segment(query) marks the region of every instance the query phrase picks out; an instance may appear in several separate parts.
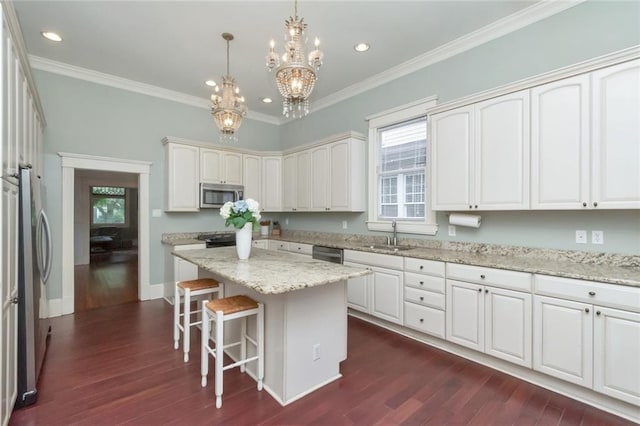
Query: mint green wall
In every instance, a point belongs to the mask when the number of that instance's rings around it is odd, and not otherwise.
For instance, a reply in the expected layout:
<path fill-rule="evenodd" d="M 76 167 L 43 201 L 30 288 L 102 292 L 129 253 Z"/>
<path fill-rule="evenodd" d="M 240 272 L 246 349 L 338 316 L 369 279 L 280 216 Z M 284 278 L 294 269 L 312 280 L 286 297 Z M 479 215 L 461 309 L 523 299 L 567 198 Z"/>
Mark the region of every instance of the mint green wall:
<path fill-rule="evenodd" d="M 44 136 L 44 154 L 46 185 L 46 206 L 52 225 L 53 239 L 55 243 L 53 268 L 48 286 L 48 298 L 61 298 L 61 166 L 61 160 L 57 153 L 64 152 L 148 161 L 152 163 L 150 171 L 150 209 L 164 209 L 164 154 L 161 139 L 165 136 L 172 136 L 205 142 L 217 143 L 218 132 L 208 110 L 134 93 L 41 71 L 33 72 L 46 115 L 47 125 Z M 160 242 L 162 233 L 219 230 L 225 229 L 217 209 L 202 212 L 185 214 L 163 212 L 162 217 L 150 219 L 150 251 L 151 267 L 150 282 L 154 284 L 164 282 L 163 268 L 157 266 L 158 259 L 163 259 L 163 247 Z M 279 150 L 279 130 L 277 126 L 251 120 L 245 120 L 239 134 L 238 146 L 251 149 Z"/>
<path fill-rule="evenodd" d="M 515 32 L 311 114 L 303 119 L 290 122 L 282 127 L 282 140 L 285 148 L 306 143 L 349 130 L 353 130 L 366 134 L 368 130 L 366 116 L 437 94 L 441 103 L 640 44 L 640 2 L 589 1 Z M 480 229 L 467 229 L 457 226 L 457 237 L 447 237 L 447 220 L 444 213 L 438 213 L 437 220 L 442 227 L 434 239 L 507 244 L 524 246 L 640 254 L 640 214 L 636 211 L 583 211 L 541 212 L 528 211 L 524 212 L 482 212 L 483 223 Z M 366 227 L 367 214 L 318 214 L 290 213 L 281 215 L 283 225 L 287 218 L 291 229 L 357 233 L 369 233 Z M 605 231 L 604 245 L 575 244 L 575 233 L 577 229 Z M 348 221 L 348 230 L 342 230 L 342 220 Z"/>

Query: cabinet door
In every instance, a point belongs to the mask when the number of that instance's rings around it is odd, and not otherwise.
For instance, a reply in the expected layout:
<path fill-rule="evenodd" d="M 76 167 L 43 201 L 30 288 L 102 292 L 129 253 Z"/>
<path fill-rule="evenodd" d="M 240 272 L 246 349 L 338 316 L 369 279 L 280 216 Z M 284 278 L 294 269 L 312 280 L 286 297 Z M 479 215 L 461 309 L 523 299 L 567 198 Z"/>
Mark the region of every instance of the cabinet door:
<path fill-rule="evenodd" d="M 595 313 L 594 322 L 594 384 L 594 390 L 625 401 L 635 405 L 640 405 L 640 314 L 594 306 Z"/>
<path fill-rule="evenodd" d="M 182 259 L 174 256 L 174 281 L 180 281 L 193 280 L 198 278 L 198 266 L 192 263 Z"/>
<path fill-rule="evenodd" d="M 18 278 L 17 268 L 18 242 L 17 230 L 18 226 L 17 220 L 18 214 L 18 187 L 2 179 L 2 190 L 1 211 L 2 227 L 0 237 L 1 244 L 0 248 L 2 261 L 0 269 L 1 278 L 0 283 L 0 387 L 0 420 L 4 425 L 8 422 L 17 394 L 17 305 L 11 301 L 18 296 L 17 282 Z"/>
<path fill-rule="evenodd" d="M 531 132 L 531 188 L 531 209 L 582 209 L 589 205 L 590 172 L 589 157 L 590 87 L 588 75 L 580 75 L 575 77 L 561 80 L 533 88 L 531 92 Z"/>
<path fill-rule="evenodd" d="M 330 170 L 329 161 L 329 148 L 326 146 L 322 146 L 311 150 L 311 210 L 318 211 L 325 211 L 329 204 L 329 185 L 328 183 Z"/>
<path fill-rule="evenodd" d="M 242 185 L 243 179 L 243 154 L 239 153 L 231 152 L 223 152 L 222 159 L 223 183 L 227 184 L 231 184 Z"/>
<path fill-rule="evenodd" d="M 471 192 L 470 187 L 471 177 L 474 173 L 473 154 L 474 107 L 472 105 L 433 115 L 431 119 L 431 147 L 432 163 L 431 167 L 432 183 L 432 206 L 434 210 L 468 210 L 471 206 Z"/>
<path fill-rule="evenodd" d="M 258 248 L 264 249 L 268 249 L 269 247 L 269 241 L 267 240 L 252 240 L 252 246 Z"/>
<path fill-rule="evenodd" d="M 296 180 L 297 170 L 296 155 L 292 154 L 284 157 L 283 160 L 283 210 L 295 210 L 297 203 L 296 197 L 297 193 L 297 185 Z"/>
<path fill-rule="evenodd" d="M 592 74 L 593 96 L 592 139 L 592 168 L 593 172 L 591 206 L 598 208 L 617 209 L 640 208 L 640 60 L 635 60 L 597 71 Z"/>
<path fill-rule="evenodd" d="M 167 178 L 166 211 L 199 211 L 199 148 L 191 146 L 176 144 L 167 144 L 166 147 L 167 166 L 166 171 Z"/>
<path fill-rule="evenodd" d="M 304 151 L 296 154 L 296 210 L 300 210 L 305 211 L 310 209 L 311 197 L 310 190 L 311 192 L 311 168 L 310 151 Z"/>
<path fill-rule="evenodd" d="M 588 304 L 540 296 L 534 296 L 534 333 L 533 344 L 534 350 L 533 369 L 569 382 L 591 388 L 593 379 L 592 370 L 593 332 L 592 306 Z"/>
<path fill-rule="evenodd" d="M 480 351 L 484 351 L 484 309 L 483 286 L 452 280 L 446 280 L 447 289 L 446 294 L 446 339 L 452 342 Z"/>
<path fill-rule="evenodd" d="M 403 306 L 402 294 L 403 284 L 403 273 L 400 271 L 371 267 L 373 274 L 371 280 L 371 290 L 372 294 L 371 301 L 371 314 L 391 322 L 402 324 L 403 318 L 402 312 Z"/>
<path fill-rule="evenodd" d="M 262 162 L 260 156 L 244 155 L 243 162 L 243 174 L 244 196 L 245 199 L 251 198 L 259 202 L 261 209 L 263 201 L 261 197 L 262 167 Z"/>
<path fill-rule="evenodd" d="M 262 176 L 261 199 L 257 201 L 261 203 L 262 210 L 266 212 L 276 212 L 282 210 L 282 191 L 283 187 L 282 178 L 282 157 L 278 156 L 262 157 Z"/>
<path fill-rule="evenodd" d="M 530 143 L 529 126 L 529 91 L 525 90 L 478 103 L 476 107 L 474 156 L 475 160 L 473 186 L 475 195 L 474 200 L 474 209 L 487 210 L 529 209 L 529 147 Z"/>
<path fill-rule="evenodd" d="M 222 160 L 222 154 L 220 151 L 204 148 L 200 148 L 200 182 L 211 183 L 223 183 L 223 172 L 221 168 Z"/>
<path fill-rule="evenodd" d="M 531 368 L 532 364 L 532 350 L 531 346 L 532 332 L 532 317 L 531 294 L 506 290 L 486 286 L 484 295 L 485 303 L 485 353 L 517 364 Z"/>
<path fill-rule="evenodd" d="M 351 163 L 350 158 L 350 144 L 348 140 L 334 143 L 329 146 L 330 156 L 329 165 L 330 169 L 329 176 L 329 196 L 330 202 L 328 208 L 332 211 L 347 211 L 351 210 L 351 176 L 349 168 Z"/>
<path fill-rule="evenodd" d="M 353 309 L 368 313 L 370 308 L 369 295 L 370 282 L 372 275 L 368 275 L 348 279 L 347 285 L 347 302 L 349 307 Z M 344 263 L 349 266 L 368 268 L 364 265 L 353 263 Z"/>

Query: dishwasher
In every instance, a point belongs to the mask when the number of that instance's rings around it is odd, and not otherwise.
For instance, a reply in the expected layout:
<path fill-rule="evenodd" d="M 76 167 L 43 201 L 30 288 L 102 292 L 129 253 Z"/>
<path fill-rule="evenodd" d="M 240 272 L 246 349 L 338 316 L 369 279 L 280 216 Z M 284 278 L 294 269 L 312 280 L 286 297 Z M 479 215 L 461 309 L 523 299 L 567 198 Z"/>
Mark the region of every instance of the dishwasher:
<path fill-rule="evenodd" d="M 315 259 L 327 261 L 329 262 L 343 264 L 344 257 L 343 250 L 344 249 L 315 245 L 313 245 L 312 250 L 312 258 Z"/>

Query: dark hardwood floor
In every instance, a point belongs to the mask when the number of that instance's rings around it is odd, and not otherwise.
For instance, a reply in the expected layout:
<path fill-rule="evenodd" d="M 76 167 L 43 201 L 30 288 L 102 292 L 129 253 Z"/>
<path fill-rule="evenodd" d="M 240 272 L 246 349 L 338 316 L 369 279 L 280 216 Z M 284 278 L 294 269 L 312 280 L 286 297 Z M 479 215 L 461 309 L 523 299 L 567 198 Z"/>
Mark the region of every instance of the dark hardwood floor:
<path fill-rule="evenodd" d="M 343 378 L 286 407 L 282 407 L 265 392 L 258 392 L 254 381 L 236 368 L 225 372 L 223 408 L 215 409 L 212 380 L 206 388 L 200 388 L 198 330 L 193 330 L 192 360 L 184 365 L 181 351 L 174 351 L 172 337 L 172 307 L 162 300 L 144 302 L 135 302 L 82 312 L 52 319 L 52 335 L 38 389 L 38 401 L 35 405 L 14 411 L 9 425 L 103 425 L 121 424 L 144 425 L 167 424 L 186 425 L 201 424 L 250 425 L 348 425 L 441 424 L 506 425 L 623 425 L 632 423 L 480 365 L 416 342 L 353 318 L 349 318 L 348 358 L 341 366 Z"/>
<path fill-rule="evenodd" d="M 130 302 L 138 300 L 138 257 L 136 248 L 127 250 L 116 250 L 112 252 L 92 254 L 90 265 L 75 265 L 75 298 L 74 302 L 75 312 L 82 312 L 88 310 Z"/>

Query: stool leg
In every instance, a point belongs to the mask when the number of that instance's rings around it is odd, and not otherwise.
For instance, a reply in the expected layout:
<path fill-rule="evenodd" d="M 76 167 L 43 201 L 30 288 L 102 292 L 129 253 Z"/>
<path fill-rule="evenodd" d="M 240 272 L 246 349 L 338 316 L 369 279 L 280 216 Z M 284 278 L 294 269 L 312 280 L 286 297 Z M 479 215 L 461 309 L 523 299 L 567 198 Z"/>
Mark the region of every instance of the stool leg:
<path fill-rule="evenodd" d="M 216 335 L 215 344 L 215 384 L 216 406 L 217 408 L 221 408 L 222 404 L 223 384 L 223 369 L 224 353 L 223 349 L 224 345 L 224 314 L 220 311 L 216 313 L 216 327 L 215 331 Z"/>
<path fill-rule="evenodd" d="M 247 317 L 243 317 L 241 321 L 241 330 L 240 335 L 241 339 L 240 341 L 241 345 L 240 348 L 241 350 L 240 359 L 243 360 L 247 359 Z M 243 374 L 246 369 L 246 364 L 240 364 L 240 370 Z"/>
<path fill-rule="evenodd" d="M 257 388 L 259 392 L 263 389 L 264 367 L 264 306 L 263 302 L 258 304 L 257 327 L 257 341 L 258 345 L 257 349 L 258 355 Z"/>
<path fill-rule="evenodd" d="M 206 300 L 202 302 L 202 316 L 201 339 L 201 386 L 206 387 L 207 383 L 208 365 L 209 361 L 208 354 L 209 356 L 208 349 L 210 333 L 210 319 L 208 311 L 204 308 L 207 302 Z"/>
<path fill-rule="evenodd" d="M 188 362 L 189 358 L 190 340 L 190 331 L 191 311 L 190 313 L 191 304 L 190 289 L 186 288 L 184 291 L 184 310 L 183 337 L 183 341 L 184 363 Z"/>
<path fill-rule="evenodd" d="M 174 341 L 174 349 L 178 350 L 179 346 L 179 332 L 180 334 L 179 325 L 180 303 L 180 298 L 179 289 L 176 282 L 174 290 L 174 331 L 173 335 Z"/>

